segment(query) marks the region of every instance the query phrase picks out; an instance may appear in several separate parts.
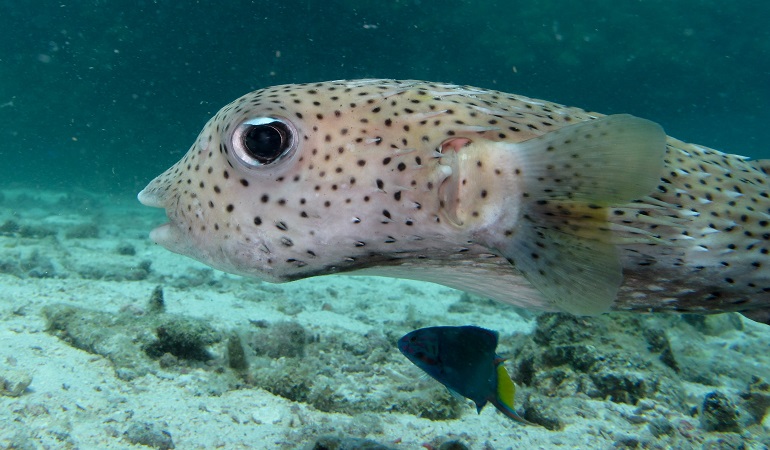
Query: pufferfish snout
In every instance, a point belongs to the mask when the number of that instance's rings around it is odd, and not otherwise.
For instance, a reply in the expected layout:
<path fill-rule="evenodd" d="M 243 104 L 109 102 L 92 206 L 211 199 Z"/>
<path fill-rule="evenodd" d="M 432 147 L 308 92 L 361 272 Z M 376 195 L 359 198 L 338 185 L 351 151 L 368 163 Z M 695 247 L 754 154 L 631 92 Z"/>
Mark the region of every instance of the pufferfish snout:
<path fill-rule="evenodd" d="M 590 314 L 613 310 L 710 312 L 739 311 L 760 321 L 770 321 L 770 202 L 767 190 L 769 164 L 669 138 L 658 124 L 628 115 L 606 116 L 541 100 L 474 87 L 409 80 L 344 80 L 318 83 L 276 86 L 254 91 L 225 106 L 205 126 L 185 157 L 150 183 L 138 196 L 142 204 L 165 208 L 169 222 L 150 233 L 156 243 L 224 271 L 277 282 L 340 272 L 408 278 L 435 282 L 532 309 Z"/>

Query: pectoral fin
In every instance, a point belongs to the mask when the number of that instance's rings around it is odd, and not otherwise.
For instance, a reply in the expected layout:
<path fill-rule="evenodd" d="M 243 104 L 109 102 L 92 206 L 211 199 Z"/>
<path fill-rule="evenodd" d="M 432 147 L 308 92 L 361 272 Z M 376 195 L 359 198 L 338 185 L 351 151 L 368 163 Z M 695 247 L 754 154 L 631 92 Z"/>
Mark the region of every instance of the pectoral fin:
<path fill-rule="evenodd" d="M 505 253 L 510 254 L 509 261 L 547 298 L 554 302 L 561 310 L 578 315 L 588 315 L 599 314 L 608 310 L 616 297 L 618 289 L 622 281 L 622 270 L 616 250 L 613 244 L 571 235 L 543 227 L 530 226 L 522 229 L 506 248 Z"/>
<path fill-rule="evenodd" d="M 516 167 L 511 169 L 512 186 L 521 191 L 510 201 L 519 202 L 509 207 L 520 211 L 510 227 L 490 238 L 492 246 L 510 261 L 532 285 L 563 311 L 581 315 L 601 313 L 610 309 L 622 282 L 622 269 L 608 217 L 609 206 L 626 204 L 650 194 L 658 183 L 663 169 L 663 156 L 666 146 L 666 137 L 661 127 L 653 122 L 627 115 L 616 115 L 569 126 L 528 141 L 511 145 Z"/>

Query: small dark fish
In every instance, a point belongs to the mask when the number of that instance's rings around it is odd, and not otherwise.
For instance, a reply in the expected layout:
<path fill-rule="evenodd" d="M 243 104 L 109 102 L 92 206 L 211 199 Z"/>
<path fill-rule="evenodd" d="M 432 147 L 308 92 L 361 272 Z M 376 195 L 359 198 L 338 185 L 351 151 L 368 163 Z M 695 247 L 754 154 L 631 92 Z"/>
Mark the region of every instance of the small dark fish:
<path fill-rule="evenodd" d="M 503 364 L 504 359 L 495 353 L 498 342 L 498 332 L 474 326 L 440 326 L 418 329 L 407 334 L 398 341 L 398 348 L 410 361 L 452 391 L 472 400 L 476 404 L 478 413 L 489 402 L 505 415 L 518 422 L 533 425 L 517 414 L 513 407 L 515 392 L 515 387 Z"/>

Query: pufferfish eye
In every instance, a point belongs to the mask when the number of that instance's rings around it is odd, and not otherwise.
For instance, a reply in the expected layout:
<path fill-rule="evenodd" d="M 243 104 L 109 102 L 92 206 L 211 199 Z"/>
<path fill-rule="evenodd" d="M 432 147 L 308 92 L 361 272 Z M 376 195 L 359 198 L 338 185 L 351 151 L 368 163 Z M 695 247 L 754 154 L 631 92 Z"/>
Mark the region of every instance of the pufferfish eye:
<path fill-rule="evenodd" d="M 291 123 L 283 119 L 271 117 L 261 117 L 247 120 L 238 126 L 232 137 L 232 146 L 235 155 L 241 163 L 250 168 L 269 165 L 273 164 L 291 154 L 296 147 L 295 130 Z"/>

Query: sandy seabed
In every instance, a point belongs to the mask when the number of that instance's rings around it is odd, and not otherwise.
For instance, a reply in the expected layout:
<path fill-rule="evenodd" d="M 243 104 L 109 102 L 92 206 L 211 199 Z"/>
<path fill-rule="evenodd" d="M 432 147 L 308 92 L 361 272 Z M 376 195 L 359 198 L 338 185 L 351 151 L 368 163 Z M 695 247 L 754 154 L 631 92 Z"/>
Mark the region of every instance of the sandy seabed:
<path fill-rule="evenodd" d="M 563 380 L 597 380 L 589 371 L 579 372 L 569 358 L 528 376 L 532 384 L 520 386 L 520 397 L 548 427 L 519 426 L 489 406 L 478 415 L 470 402 L 453 398 L 399 354 L 394 341 L 418 326 L 475 324 L 501 332 L 500 354 L 510 356 L 510 371 L 523 377 L 517 346 L 545 325 L 543 318 L 443 287 L 414 281 L 367 277 L 329 276 L 275 286 L 218 272 L 152 244 L 146 235 L 164 220 L 162 212 L 142 207 L 131 198 L 105 201 L 92 194 L 5 190 L 0 197 L 0 413 L 0 446 L 7 448 L 186 448 L 461 448 L 490 449 L 523 448 L 767 448 L 770 443 L 770 388 L 762 384 L 770 379 L 770 328 L 732 315 L 716 316 L 710 323 L 649 316 L 638 319 L 645 329 L 663 329 L 669 356 L 667 368 L 657 362 L 632 368 L 640 379 L 672 387 L 664 394 L 649 385 L 632 396 L 596 395 L 597 390 Z M 162 334 L 179 322 L 211 334 L 202 358 L 157 345 Z M 610 326 L 616 335 L 591 337 L 596 352 L 633 334 Z M 648 358 L 646 342 L 612 347 L 627 349 L 629 361 Z M 163 295 L 163 313 L 153 313 L 150 300 L 160 285 Z M 282 350 L 280 339 L 302 341 L 297 348 Z M 705 398 L 718 399 L 713 410 L 704 405 Z"/>

